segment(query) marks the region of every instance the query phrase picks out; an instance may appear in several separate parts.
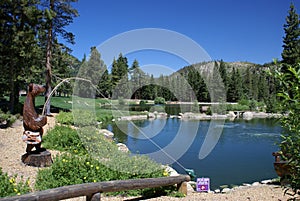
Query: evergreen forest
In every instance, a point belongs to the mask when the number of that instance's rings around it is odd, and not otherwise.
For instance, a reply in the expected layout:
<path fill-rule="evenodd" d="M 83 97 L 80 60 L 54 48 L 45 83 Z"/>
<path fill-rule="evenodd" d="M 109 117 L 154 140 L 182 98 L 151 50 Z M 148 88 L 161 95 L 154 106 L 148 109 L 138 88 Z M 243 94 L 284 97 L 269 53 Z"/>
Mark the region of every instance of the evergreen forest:
<path fill-rule="evenodd" d="M 101 58 L 101 54 L 96 47 L 91 47 L 90 55 L 80 60 L 72 55 L 72 50 L 66 45 L 76 43 L 75 36 L 65 29 L 79 14 L 71 5 L 78 0 L 49 0 L 21 0 L 17 1 L 3 0 L 0 4 L 1 25 L 0 30 L 1 37 L 0 42 L 0 89 L 1 109 L 13 113 L 19 113 L 22 107 L 19 103 L 20 92 L 25 91 L 30 82 L 46 85 L 47 89 L 45 96 L 47 98 L 52 89 L 65 78 L 80 77 L 90 80 L 90 82 L 80 81 L 71 81 L 60 86 L 56 91 L 55 96 L 65 96 L 76 95 L 82 97 L 97 98 L 153 100 L 159 96 L 168 101 L 201 102 L 237 102 L 245 100 L 259 102 L 265 105 L 266 111 L 275 112 L 278 99 L 278 82 L 272 73 L 278 70 L 279 64 L 286 64 L 290 65 L 299 62 L 299 18 L 292 3 L 284 26 L 285 34 L 281 61 L 267 63 L 262 65 L 248 62 L 228 62 L 221 60 L 198 63 L 188 66 L 184 66 L 178 71 L 170 75 L 162 75 L 155 77 L 142 71 L 139 65 L 138 57 L 133 63 L 128 63 L 128 59 L 121 53 L 113 60 L 112 64 L 105 64 Z"/>

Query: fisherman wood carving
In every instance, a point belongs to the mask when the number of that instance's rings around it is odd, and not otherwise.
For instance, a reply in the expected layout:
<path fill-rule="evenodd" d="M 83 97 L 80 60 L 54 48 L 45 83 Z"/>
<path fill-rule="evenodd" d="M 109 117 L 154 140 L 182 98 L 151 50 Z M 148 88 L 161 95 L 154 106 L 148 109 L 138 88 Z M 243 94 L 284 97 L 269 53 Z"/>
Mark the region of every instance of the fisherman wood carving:
<path fill-rule="evenodd" d="M 38 152 L 43 151 L 41 147 L 42 138 L 43 132 L 43 126 L 46 125 L 47 121 L 47 117 L 45 116 L 39 116 L 36 111 L 35 108 L 34 102 L 35 98 L 38 94 L 42 93 L 45 91 L 45 87 L 35 84 L 31 83 L 28 88 L 28 92 L 24 103 L 23 112 L 23 126 L 25 131 L 23 133 L 23 138 L 22 136 L 23 141 L 27 143 L 26 153 L 30 153 L 33 148 L 35 147 L 37 153 Z"/>

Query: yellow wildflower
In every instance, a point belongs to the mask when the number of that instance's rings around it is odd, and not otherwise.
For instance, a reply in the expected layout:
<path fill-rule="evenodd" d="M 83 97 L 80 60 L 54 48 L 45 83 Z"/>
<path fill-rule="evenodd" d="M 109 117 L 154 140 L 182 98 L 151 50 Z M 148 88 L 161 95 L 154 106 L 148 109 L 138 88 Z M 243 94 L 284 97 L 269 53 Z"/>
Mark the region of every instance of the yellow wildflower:
<path fill-rule="evenodd" d="M 164 170 L 163 174 L 164 176 L 168 176 L 170 174 L 168 172 Z"/>

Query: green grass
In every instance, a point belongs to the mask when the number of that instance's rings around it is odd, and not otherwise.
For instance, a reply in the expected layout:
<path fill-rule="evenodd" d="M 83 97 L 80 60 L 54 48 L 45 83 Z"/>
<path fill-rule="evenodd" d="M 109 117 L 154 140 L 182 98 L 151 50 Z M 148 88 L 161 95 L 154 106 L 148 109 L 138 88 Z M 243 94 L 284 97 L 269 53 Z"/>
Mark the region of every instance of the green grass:
<path fill-rule="evenodd" d="M 86 103 L 90 105 L 95 105 L 96 107 L 97 108 L 101 106 L 99 105 L 110 104 L 110 100 L 104 99 L 94 99 L 75 97 L 56 97 L 54 96 L 50 98 L 51 106 L 58 108 L 62 110 L 72 110 L 72 103 L 74 99 L 82 101 L 82 103 Z M 35 99 L 35 106 L 38 108 L 42 108 L 44 105 L 45 101 L 45 97 L 43 96 L 37 96 Z M 21 98 L 20 96 L 20 103 L 24 104 L 24 103 L 26 96 L 22 96 Z M 78 104 L 76 104 L 76 106 L 80 107 L 80 103 Z M 86 107 L 86 105 L 82 104 L 82 107 Z"/>
<path fill-rule="evenodd" d="M 69 125 L 58 125 L 48 132 L 43 139 L 43 146 L 48 149 L 60 150 L 63 154 L 55 158 L 54 162 L 50 168 L 42 169 L 39 170 L 35 186 L 35 190 L 43 190 L 68 185 L 90 182 L 94 182 L 116 180 L 121 180 L 141 178 L 151 178 L 168 176 L 168 174 L 161 165 L 144 155 L 133 155 L 119 151 L 117 145 L 100 133 L 98 128 L 92 124 L 83 124 L 75 130 L 71 128 Z M 146 196 L 161 195 L 174 195 L 175 186 L 164 187 L 113 193 L 108 193 L 108 195 L 115 195 L 119 194 L 126 195 L 142 195 Z M 72 122 L 67 120 L 72 113 L 61 112 L 57 117 L 58 122 Z"/>
<path fill-rule="evenodd" d="M 31 189 L 29 186 L 29 180 L 24 181 L 26 182 L 20 181 L 18 182 L 16 181 L 17 175 L 15 175 L 11 177 L 9 177 L 7 173 L 2 172 L 2 168 L 0 166 L 0 197 L 6 197 L 8 196 L 19 195 L 27 193 L 31 191 Z"/>

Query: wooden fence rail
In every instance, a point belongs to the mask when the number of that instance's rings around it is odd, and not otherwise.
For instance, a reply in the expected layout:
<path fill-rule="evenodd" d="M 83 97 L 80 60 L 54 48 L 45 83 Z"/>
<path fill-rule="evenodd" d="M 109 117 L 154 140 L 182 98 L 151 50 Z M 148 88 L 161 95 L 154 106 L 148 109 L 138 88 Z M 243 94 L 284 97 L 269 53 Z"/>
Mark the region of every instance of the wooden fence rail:
<path fill-rule="evenodd" d="M 174 185 L 177 184 L 177 187 L 181 192 L 184 188 L 183 192 L 186 193 L 186 182 L 190 181 L 190 177 L 187 175 L 179 175 L 177 176 L 166 177 L 156 178 L 136 179 L 126 180 L 119 180 L 103 182 L 92 183 L 88 183 L 73 185 L 65 186 L 47 190 L 30 193 L 24 195 L 9 197 L 1 198 L 0 201 L 55 201 L 65 199 L 78 197 L 82 196 L 86 196 L 86 200 L 89 201 L 100 200 L 100 193 L 111 192 L 149 188 L 153 188 L 157 187 Z"/>

